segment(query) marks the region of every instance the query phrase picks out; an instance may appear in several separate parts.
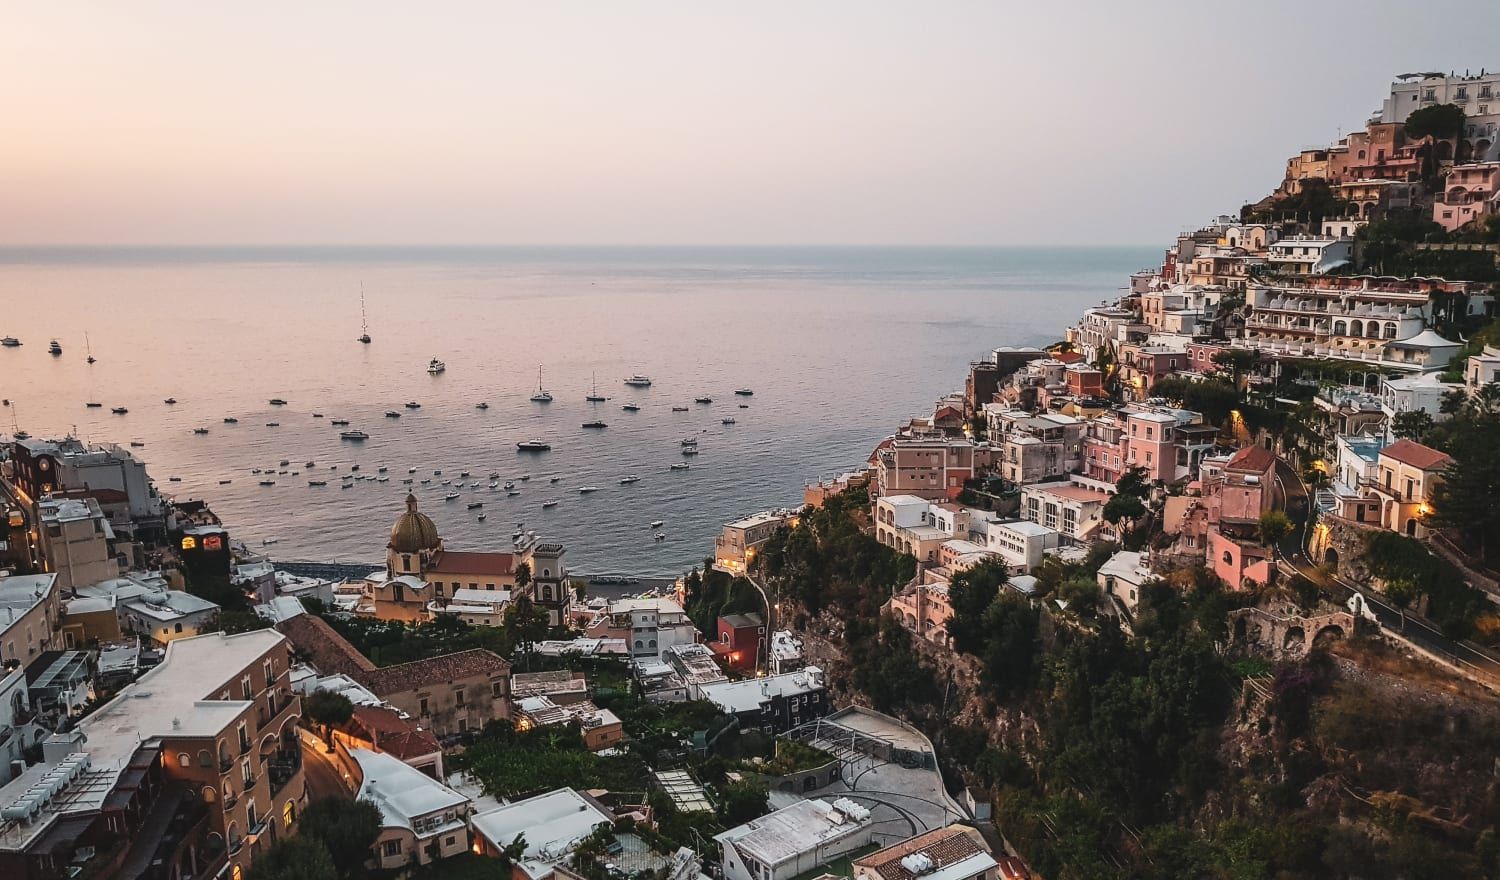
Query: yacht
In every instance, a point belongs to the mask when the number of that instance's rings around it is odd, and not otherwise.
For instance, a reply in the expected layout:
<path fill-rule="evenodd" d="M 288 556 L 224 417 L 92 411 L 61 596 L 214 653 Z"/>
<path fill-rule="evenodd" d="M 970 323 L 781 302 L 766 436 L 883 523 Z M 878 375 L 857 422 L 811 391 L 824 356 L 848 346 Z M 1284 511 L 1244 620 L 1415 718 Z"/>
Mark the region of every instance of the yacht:
<path fill-rule="evenodd" d="M 710 404 L 713 402 L 711 397 L 704 396 L 695 398 L 695 403 L 702 404 Z"/>
<path fill-rule="evenodd" d="M 102 408 L 102 403 L 98 402 L 86 402 L 86 408 Z"/>
<path fill-rule="evenodd" d="M 410 401 L 405 404 L 406 409 L 411 409 L 413 410 L 421 408 L 421 404 L 414 401 Z"/>
<path fill-rule="evenodd" d="M 638 374 L 629 377 L 624 380 L 624 384 L 633 387 L 649 387 L 653 384 L 650 377 Z"/>
<path fill-rule="evenodd" d="M 398 419 L 401 417 L 401 413 L 399 411 L 391 410 L 385 412 L 385 417 L 394 419 Z"/>
<path fill-rule="evenodd" d="M 21 341 L 14 337 L 7 336 L 0 340 L 0 346 L 9 347 L 18 347 L 22 345 Z"/>
<path fill-rule="evenodd" d="M 50 343 L 48 349 L 50 355 L 59 356 L 62 354 L 62 348 L 57 340 L 53 339 Z"/>
<path fill-rule="evenodd" d="M 637 412 L 641 409 L 638 405 L 632 404 L 627 404 L 622 406 L 622 410 L 628 412 Z"/>
<path fill-rule="evenodd" d="M 489 408 L 489 404 L 486 402 L 481 402 L 476 404 L 475 408 L 481 410 L 486 410 Z"/>
<path fill-rule="evenodd" d="M 726 425 L 732 425 L 736 424 L 736 420 L 732 417 L 721 420 L 721 424 Z"/>
<path fill-rule="evenodd" d="M 334 419 L 330 420 L 330 424 L 334 426 L 346 426 L 350 424 L 349 420 L 345 419 Z"/>
<path fill-rule="evenodd" d="M 539 440 L 518 441 L 517 446 L 519 451 L 539 452 L 540 451 L 549 451 L 551 448 L 550 444 L 545 441 Z"/>
<path fill-rule="evenodd" d="M 446 366 L 444 362 L 434 356 L 430 361 L 426 372 L 435 375 L 445 372 Z"/>
<path fill-rule="evenodd" d="M 128 413 L 128 408 L 121 406 L 111 408 L 111 413 L 118 415 L 122 415 Z"/>
<path fill-rule="evenodd" d="M 655 529 L 660 528 L 664 523 L 664 521 L 659 520 L 653 521 L 648 524 L 648 528 Z"/>
<path fill-rule="evenodd" d="M 671 409 L 672 412 L 687 412 L 690 408 L 683 406 L 673 406 Z"/>
<path fill-rule="evenodd" d="M 597 380 L 596 375 L 593 378 L 590 392 L 585 399 L 589 402 L 602 402 L 608 399 L 597 392 Z"/>
<path fill-rule="evenodd" d="M 362 330 L 361 335 L 357 337 L 357 341 L 364 344 L 369 344 L 372 340 L 368 332 L 367 315 L 365 305 L 365 299 L 362 282 L 361 283 L 361 318 Z"/>
<path fill-rule="evenodd" d="M 178 402 L 175 398 L 169 397 L 164 400 L 164 404 L 169 405 L 174 405 Z"/>
<path fill-rule="evenodd" d="M 369 435 L 365 432 L 358 430 L 346 431 L 340 433 L 340 440 L 361 441 L 368 439 Z"/>
<path fill-rule="evenodd" d="M 537 392 L 530 397 L 530 401 L 541 403 L 548 403 L 552 402 L 553 398 L 551 394 L 543 388 L 542 381 L 542 369 L 539 365 L 538 372 L 538 387 Z"/>
<path fill-rule="evenodd" d="M 743 388 L 735 391 L 734 393 L 739 396 L 753 396 L 754 392 L 748 388 Z"/>
<path fill-rule="evenodd" d="M 600 429 L 607 428 L 607 423 L 598 420 L 583 423 L 582 427 L 586 429 Z"/>
<path fill-rule="evenodd" d="M 674 471 L 681 470 L 685 470 L 689 469 L 689 465 L 686 463 L 675 463 L 670 465 L 669 469 Z"/>
<path fill-rule="evenodd" d="M 459 493 L 449 492 L 451 493 L 446 494 L 444 498 L 445 501 L 451 501 L 456 500 L 460 497 Z"/>
<path fill-rule="evenodd" d="M 636 475 L 629 475 L 620 479 L 619 482 L 622 485 L 627 485 L 639 482 L 641 478 Z"/>
<path fill-rule="evenodd" d="M 269 400 L 269 404 L 275 406 L 279 406 L 286 405 L 287 401 L 285 399 L 277 398 L 272 398 Z"/>
<path fill-rule="evenodd" d="M 589 486 L 582 486 L 577 491 L 581 494 L 586 494 L 591 493 L 597 491 L 597 487 Z"/>

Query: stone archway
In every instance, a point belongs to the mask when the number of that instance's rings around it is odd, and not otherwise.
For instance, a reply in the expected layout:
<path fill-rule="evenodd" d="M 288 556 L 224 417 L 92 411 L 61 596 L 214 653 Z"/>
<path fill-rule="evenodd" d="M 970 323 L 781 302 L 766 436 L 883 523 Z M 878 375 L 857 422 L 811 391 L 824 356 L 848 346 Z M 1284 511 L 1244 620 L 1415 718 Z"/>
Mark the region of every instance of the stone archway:
<path fill-rule="evenodd" d="M 1283 637 L 1281 647 L 1284 653 L 1296 655 L 1302 653 L 1305 647 L 1306 637 L 1305 631 L 1302 627 L 1293 625 L 1287 628 Z"/>
<path fill-rule="evenodd" d="M 1338 624 L 1328 624 L 1317 630 L 1313 638 L 1312 644 L 1314 648 L 1325 647 L 1334 642 L 1343 640 L 1347 636 L 1344 627 Z"/>
<path fill-rule="evenodd" d="M 1324 557 L 1324 564 L 1330 569 L 1336 572 L 1338 570 L 1339 558 L 1337 550 L 1330 546 L 1325 552 Z"/>

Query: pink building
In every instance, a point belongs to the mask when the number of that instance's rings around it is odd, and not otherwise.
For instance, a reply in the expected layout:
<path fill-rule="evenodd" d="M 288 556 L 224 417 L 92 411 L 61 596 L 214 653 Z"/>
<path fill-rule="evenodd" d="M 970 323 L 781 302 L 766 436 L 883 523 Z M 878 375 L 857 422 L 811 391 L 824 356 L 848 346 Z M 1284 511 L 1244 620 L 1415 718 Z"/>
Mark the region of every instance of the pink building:
<path fill-rule="evenodd" d="M 1495 213 L 1500 206 L 1496 196 L 1500 189 L 1500 161 L 1486 161 L 1453 166 L 1446 175 L 1443 191 L 1435 197 L 1432 220 L 1451 232 L 1486 215 Z"/>
<path fill-rule="evenodd" d="M 1119 373 L 1123 390 L 1132 400 L 1142 400 L 1150 396 L 1151 389 L 1157 381 L 1188 366 L 1187 357 L 1184 351 L 1162 346 L 1151 346 L 1131 343 L 1119 347 Z"/>
<path fill-rule="evenodd" d="M 946 626 L 953 613 L 949 598 L 949 589 L 946 583 L 910 585 L 893 596 L 886 604 L 883 610 L 891 615 L 906 629 L 922 638 L 945 647 L 951 647 L 951 640 Z"/>
<path fill-rule="evenodd" d="M 1207 545 L 1207 561 L 1213 571 L 1233 589 L 1239 589 L 1251 582 L 1265 585 L 1275 573 L 1274 552 L 1259 542 L 1259 520 L 1272 506 L 1276 458 L 1271 451 L 1260 445 L 1252 445 L 1239 451 L 1224 466 L 1222 470 L 1205 479 L 1203 489 L 1208 524 Z"/>

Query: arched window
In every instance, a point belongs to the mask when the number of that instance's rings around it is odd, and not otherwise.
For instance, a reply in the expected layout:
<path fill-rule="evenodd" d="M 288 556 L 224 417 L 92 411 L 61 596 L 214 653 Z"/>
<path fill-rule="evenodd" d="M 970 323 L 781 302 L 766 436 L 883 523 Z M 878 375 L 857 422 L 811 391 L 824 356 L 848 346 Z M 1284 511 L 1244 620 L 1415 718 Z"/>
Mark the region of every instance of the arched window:
<path fill-rule="evenodd" d="M 644 645 L 642 640 L 637 639 L 635 642 L 635 648 L 640 649 L 644 649 Z"/>
<path fill-rule="evenodd" d="M 198 754 L 198 766 L 205 768 L 212 766 L 212 757 L 208 750 L 200 750 Z"/>
<path fill-rule="evenodd" d="M 1384 339 L 1397 339 L 1398 326 L 1394 323 L 1386 323 L 1384 330 Z"/>
<path fill-rule="evenodd" d="M 191 766 L 191 756 L 186 752 L 180 752 L 178 755 L 178 762 L 180 767 L 186 768 Z"/>
<path fill-rule="evenodd" d="M 1348 327 L 1347 323 L 1342 320 L 1334 321 L 1333 330 L 1333 335 L 1339 336 L 1343 336 L 1347 335 Z"/>
<path fill-rule="evenodd" d="M 217 790 L 211 786 L 204 786 L 201 792 L 202 798 L 205 803 L 214 803 L 217 799 Z"/>
<path fill-rule="evenodd" d="M 296 819 L 295 803 L 291 800 L 287 800 L 284 806 L 283 813 L 283 822 L 286 829 L 290 830 L 294 824 Z"/>
<path fill-rule="evenodd" d="M 1359 337 L 1364 335 L 1364 323 L 1360 320 L 1354 320 L 1351 324 L 1351 335 Z"/>
<path fill-rule="evenodd" d="M 1231 551 L 1225 550 L 1222 556 L 1222 562 L 1225 564 L 1233 564 L 1233 559 Z"/>

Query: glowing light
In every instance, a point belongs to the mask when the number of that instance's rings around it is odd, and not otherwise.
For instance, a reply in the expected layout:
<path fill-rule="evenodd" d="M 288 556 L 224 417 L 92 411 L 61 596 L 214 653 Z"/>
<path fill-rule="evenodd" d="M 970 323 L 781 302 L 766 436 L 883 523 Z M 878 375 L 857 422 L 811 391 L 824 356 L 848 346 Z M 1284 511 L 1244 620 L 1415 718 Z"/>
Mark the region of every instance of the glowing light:
<path fill-rule="evenodd" d="M 196 549 L 197 545 L 196 537 L 191 536 L 186 536 L 182 539 L 181 546 L 182 550 L 191 550 Z"/>

